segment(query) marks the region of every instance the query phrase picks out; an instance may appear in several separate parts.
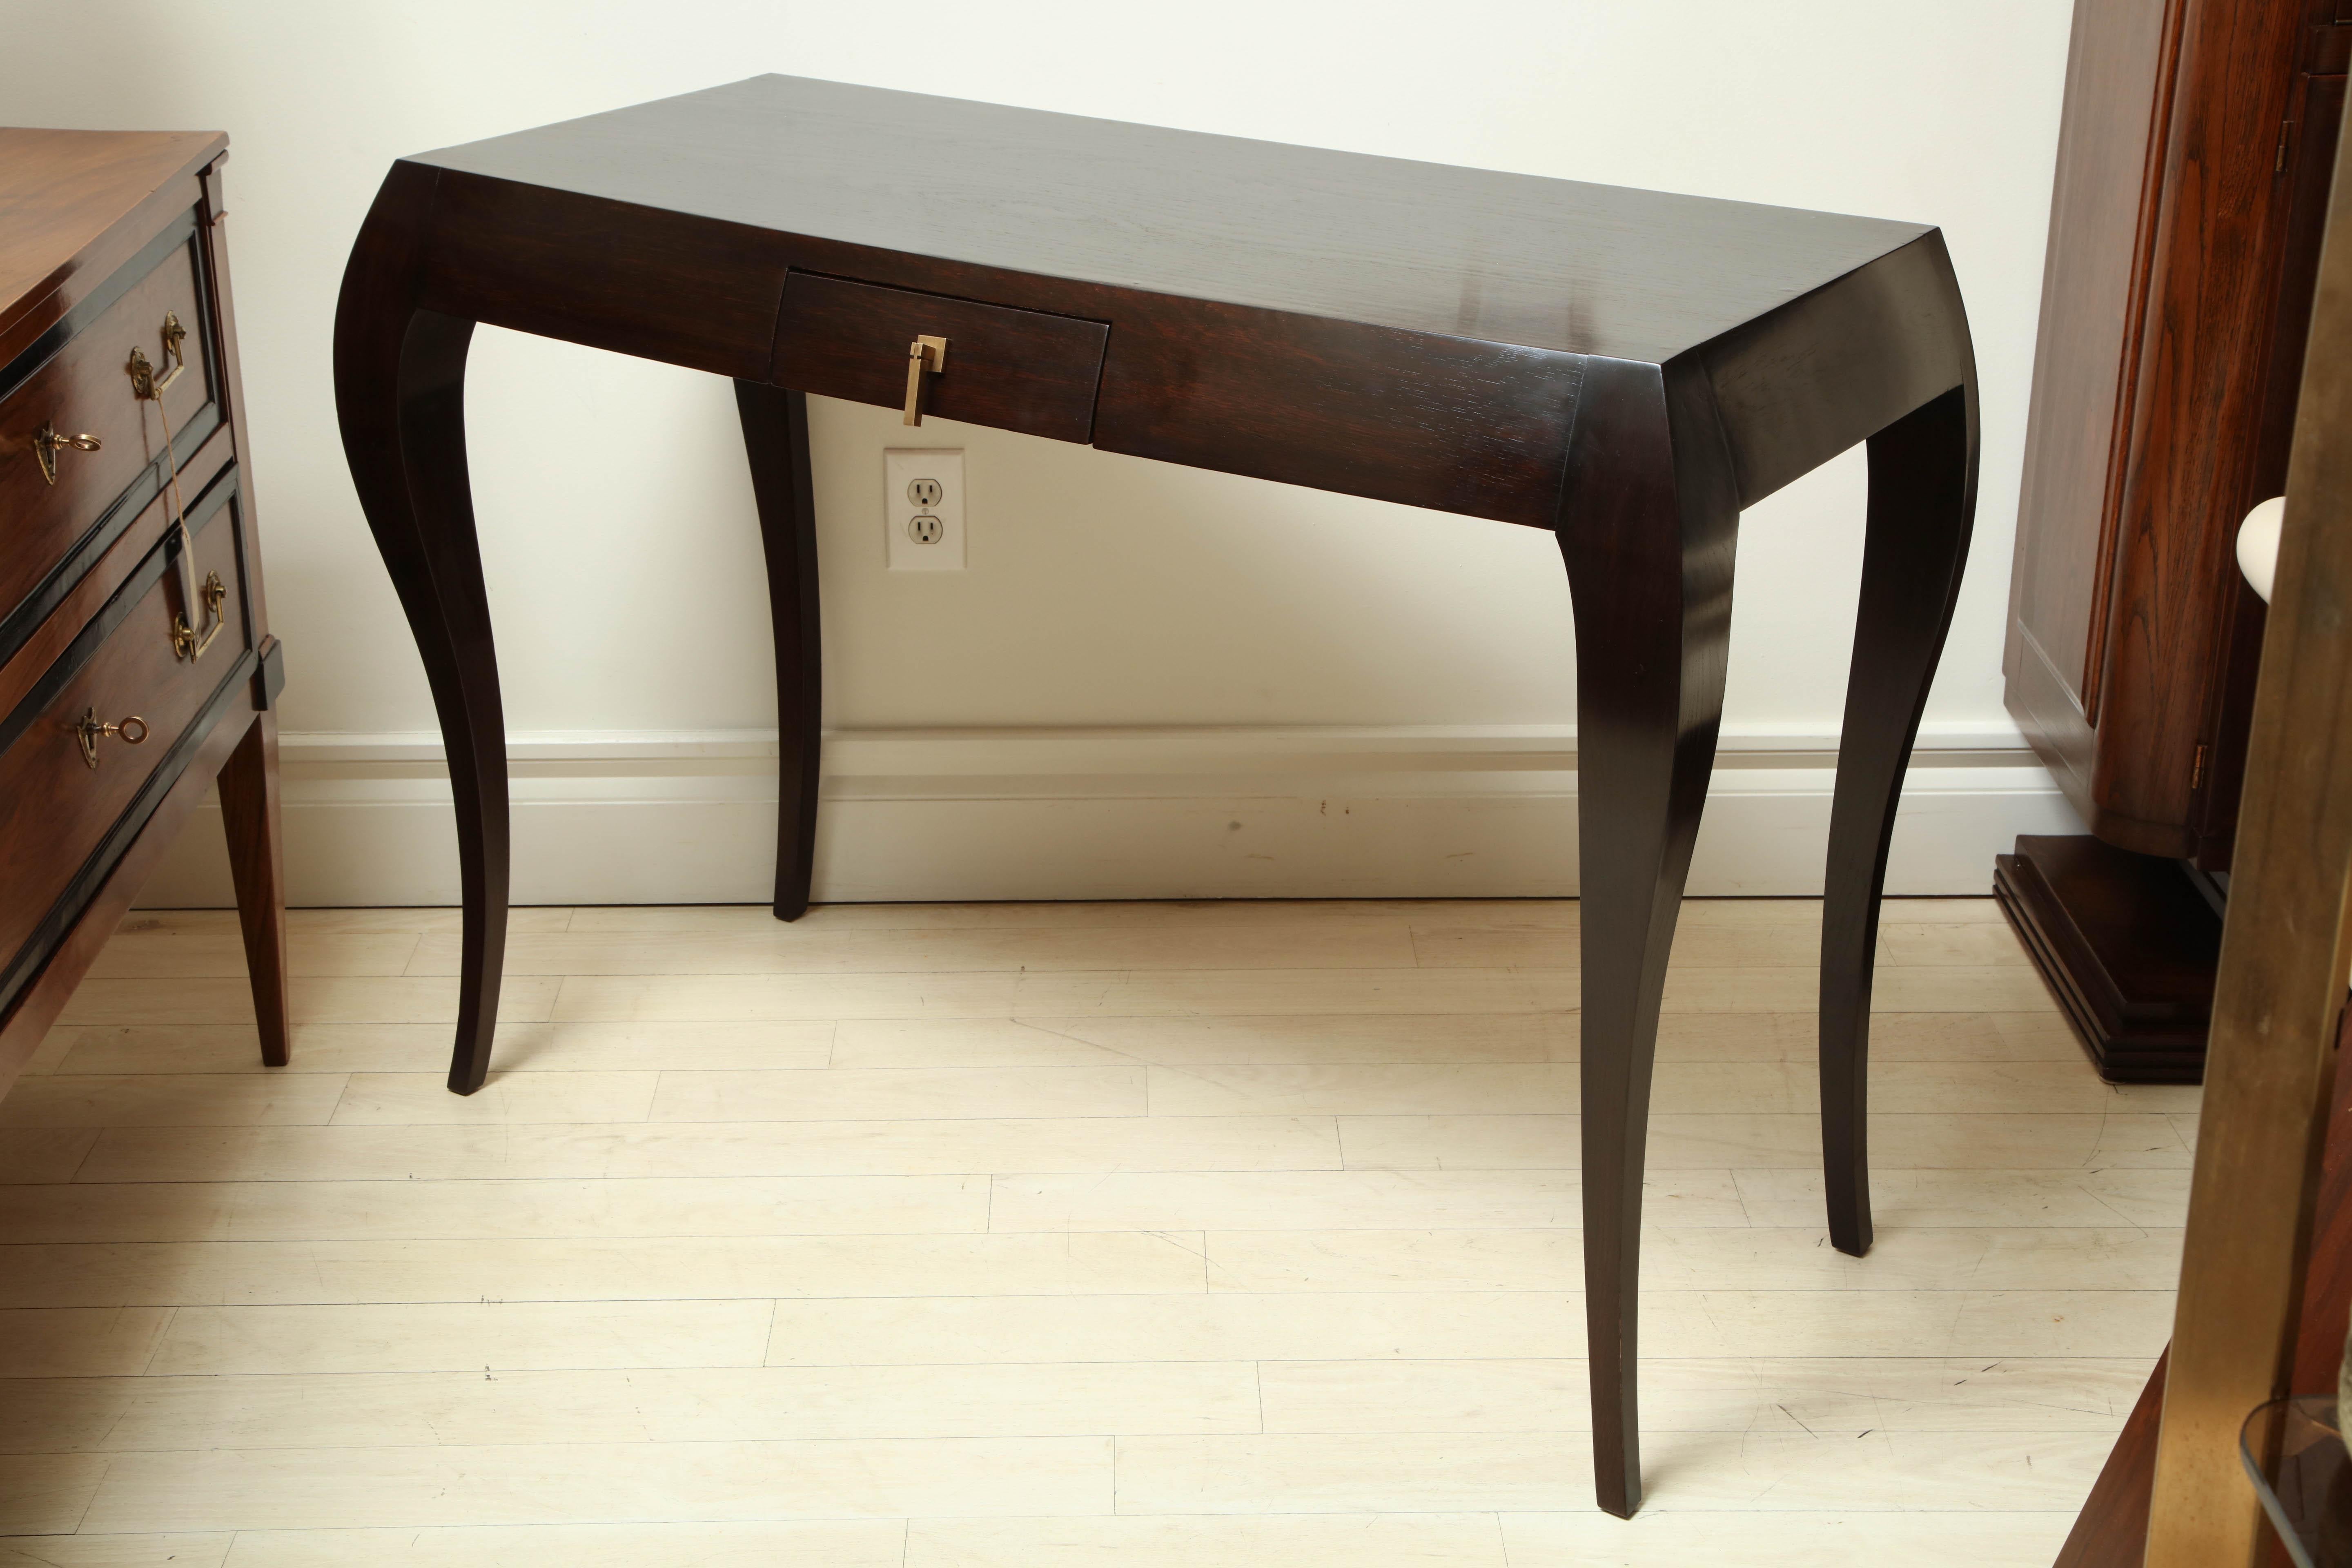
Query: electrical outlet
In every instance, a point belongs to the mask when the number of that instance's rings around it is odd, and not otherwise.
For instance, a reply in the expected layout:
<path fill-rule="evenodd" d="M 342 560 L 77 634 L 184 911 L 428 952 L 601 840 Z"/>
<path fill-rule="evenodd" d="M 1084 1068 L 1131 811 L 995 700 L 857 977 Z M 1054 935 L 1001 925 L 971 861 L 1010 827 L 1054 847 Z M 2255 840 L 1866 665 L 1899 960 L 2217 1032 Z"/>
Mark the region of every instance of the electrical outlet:
<path fill-rule="evenodd" d="M 886 448 L 886 539 L 887 569 L 894 571 L 962 571 L 967 563 L 963 450 L 944 448 Z"/>

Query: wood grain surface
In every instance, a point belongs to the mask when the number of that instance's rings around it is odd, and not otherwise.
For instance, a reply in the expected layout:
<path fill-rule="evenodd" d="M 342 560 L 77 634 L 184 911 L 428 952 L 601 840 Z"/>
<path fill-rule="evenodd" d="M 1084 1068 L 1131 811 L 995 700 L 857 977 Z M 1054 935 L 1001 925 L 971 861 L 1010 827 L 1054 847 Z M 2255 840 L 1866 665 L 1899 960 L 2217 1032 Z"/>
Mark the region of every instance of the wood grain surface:
<path fill-rule="evenodd" d="M 2076 8 L 2004 660 L 2009 705 L 2093 832 L 2120 848 L 2230 868 L 2262 612 L 2237 574 L 2230 542 L 2247 509 L 2280 489 L 2351 32 L 2334 25 L 2331 0 L 2270 0 L 2236 7 L 2159 0 L 2091 0 Z"/>
<path fill-rule="evenodd" d="M 772 384 L 893 408 L 904 405 L 908 346 L 919 336 L 934 335 L 950 341 L 944 370 L 924 374 L 923 408 L 940 416 L 1081 444 L 1090 437 L 1108 331 L 1102 322 L 1024 311 L 796 272 L 786 279 L 778 320 Z"/>
<path fill-rule="evenodd" d="M 15 1077 L 158 858 L 220 774 L 266 1060 L 286 1060 L 284 934 L 274 732 L 265 713 L 283 680 L 282 653 L 266 632 L 254 541 L 219 181 L 225 135 L 0 130 L 0 506 L 10 523 L 0 558 L 0 1082 Z M 92 439 L 93 451 L 60 450 L 54 485 L 39 470 L 32 437 L 44 426 Z M 160 405 L 137 397 L 129 372 L 135 350 L 169 385 Z M 80 725 L 130 720 L 147 727 L 135 746 L 117 732 L 82 752 Z M 206 638 L 202 653 L 181 657 L 175 622 Z M 175 365 L 164 331 L 172 316 L 184 331 Z M 198 601 L 214 575 L 225 592 L 215 607 Z"/>
<path fill-rule="evenodd" d="M 196 200 L 194 175 L 217 157 L 227 138 L 216 132 L 83 132 L 0 127 L 0 365 L 11 361 L 128 261 L 164 221 Z"/>
<path fill-rule="evenodd" d="M 136 397 L 127 366 L 134 347 L 159 367 L 164 363 L 162 330 L 168 314 L 184 326 L 188 370 L 164 394 L 171 428 L 188 449 L 218 421 L 195 254 L 183 242 L 58 355 L 0 399 L 0 512 L 9 522 L 0 533 L 0 622 L 14 622 L 16 614 L 140 479 L 146 481 L 128 499 L 133 510 L 161 489 L 163 422 L 153 404 Z M 35 449 L 35 436 L 46 426 L 68 436 L 88 434 L 104 443 L 99 451 L 60 450 L 55 454 L 55 483 L 47 481 Z"/>
<path fill-rule="evenodd" d="M 1697 345 L 1917 238 L 1928 226 L 1319 150 L 782 76 L 767 76 L 416 156 L 420 164 L 769 233 L 1081 283 L 1532 347 L 1656 362 Z M 821 269 L 871 278 L 857 267 Z"/>
<path fill-rule="evenodd" d="M 232 478 L 189 520 L 195 528 L 195 582 L 216 572 L 227 590 L 223 629 L 205 657 L 192 665 L 177 657 L 170 636 L 181 607 L 175 574 L 165 565 L 176 544 L 159 544 L 84 635 L 90 646 L 70 648 L 31 697 L 0 726 L 0 793 L 11 805 L 0 826 L 0 886 L 26 891 L 0 902 L 0 952 L 12 958 L 50 910 L 43 889 L 62 890 L 215 690 L 220 670 L 235 665 L 247 647 L 239 563 L 234 526 Z M 135 745 L 112 738 L 98 741 L 99 767 L 88 766 L 74 728 L 88 710 L 108 723 L 136 714 L 148 725 L 149 739 Z"/>
<path fill-rule="evenodd" d="M 2021 980 L 2009 1011 L 1880 1012 L 1879 1246 L 1858 1261 L 1823 1245 L 1812 1100 L 1814 900 L 1689 901 L 1669 970 L 1673 997 L 1795 996 L 1790 1011 L 1669 1012 L 1661 1041 L 1648 1235 L 1650 1500 L 1630 1526 L 1589 1508 L 1580 1300 L 1575 1022 L 1506 991 L 1507 966 L 1573 980 L 1580 907 L 1548 900 L 818 907 L 787 926 L 761 908 L 517 910 L 517 942 L 545 988 L 502 1026 L 498 1070 L 473 1098 L 442 1089 L 457 910 L 293 911 L 294 1065 L 261 1070 L 233 910 L 131 913 L 0 1111 L 0 1491 L 32 1560 L 421 1568 L 778 1561 L 946 1568 L 1345 1562 L 1377 1568 L 1679 1568 L 1713 1560 L 1770 1568 L 1878 1561 L 1946 1568 L 2050 1562 L 2163 1343 L 2197 1089 L 2101 1086 L 1988 900 L 1890 900 L 1881 930 L 1883 996 Z M 1141 1014 L 1077 1011 L 1150 962 L 1217 966 L 1241 953 L 1318 980 L 1314 1013 L 1249 1013 L 1257 970 L 1199 968 Z M 1030 974 L 1062 983 L 1060 1009 L 926 1016 L 940 994 Z M 698 946 L 720 970 L 607 1009 L 599 988 Z M 809 1018 L 780 1018 L 746 983 L 796 973 L 836 987 Z M 1467 973 L 1479 1011 L 1427 1012 L 1410 980 Z"/>

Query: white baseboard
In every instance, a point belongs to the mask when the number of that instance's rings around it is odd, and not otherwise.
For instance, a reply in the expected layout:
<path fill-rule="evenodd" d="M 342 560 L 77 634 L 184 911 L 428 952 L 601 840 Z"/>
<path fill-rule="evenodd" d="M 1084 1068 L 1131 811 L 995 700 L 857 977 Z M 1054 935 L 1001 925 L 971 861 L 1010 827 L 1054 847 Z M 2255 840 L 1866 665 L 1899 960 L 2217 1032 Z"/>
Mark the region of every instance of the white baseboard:
<path fill-rule="evenodd" d="M 1572 727 L 846 731 L 828 736 L 815 878 L 818 901 L 1286 897 L 1561 896 L 1578 885 Z M 515 902 L 521 903 L 765 902 L 774 844 L 774 732 L 522 734 L 511 738 Z M 457 900 L 455 837 L 437 736 L 290 733 L 281 737 L 289 896 L 298 906 L 447 904 Z M 1979 895 L 1990 889 L 1992 857 L 2021 833 L 2080 833 L 2080 824 L 2015 730 L 2006 725 L 1930 728 L 1915 759 L 1892 853 L 1890 892 Z M 1725 735 L 1690 881 L 1693 894 L 1801 895 L 1820 892 L 1833 773 L 1834 736 L 1740 731 Z M 146 888 L 144 907 L 217 907 L 232 901 L 216 806 L 208 804 Z"/>

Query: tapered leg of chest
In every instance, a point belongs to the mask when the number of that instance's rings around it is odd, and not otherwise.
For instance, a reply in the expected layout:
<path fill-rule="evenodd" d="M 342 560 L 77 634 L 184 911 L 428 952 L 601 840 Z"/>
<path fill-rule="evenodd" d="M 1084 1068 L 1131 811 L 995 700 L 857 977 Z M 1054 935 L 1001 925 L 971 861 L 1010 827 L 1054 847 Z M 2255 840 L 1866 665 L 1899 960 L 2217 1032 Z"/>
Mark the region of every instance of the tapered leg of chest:
<path fill-rule="evenodd" d="M 501 978 L 509 894 L 508 771 L 496 659 L 471 505 L 464 430 L 463 373 L 474 323 L 415 307 L 415 249 L 429 190 L 411 165 L 398 165 L 377 199 L 347 268 L 335 327 L 335 379 L 339 417 L 354 486 L 417 643 L 440 721 L 454 797 L 464 910 L 458 1020 L 448 1087 L 465 1094 L 479 1089 L 488 1068 Z"/>
<path fill-rule="evenodd" d="M 277 728 L 274 711 L 256 714 L 242 740 L 216 777 L 264 1065 L 288 1065 L 290 1037 Z"/>
<path fill-rule="evenodd" d="M 808 909 L 818 801 L 822 715 L 822 660 L 817 565 L 805 399 L 804 394 L 738 379 L 735 387 L 765 552 L 776 658 L 780 764 L 780 799 L 773 912 L 780 921 L 795 921 Z"/>
<path fill-rule="evenodd" d="M 1859 1257 L 1873 1244 L 1867 1154 L 1867 1046 L 1875 939 L 1889 847 L 1907 763 L 1959 589 L 1972 522 L 1977 446 L 1974 388 L 1956 388 L 1870 437 L 1867 532 L 1857 629 L 1843 721 L 1826 873 L 1820 989 L 1820 1070 L 1829 1227 L 1835 1247 Z"/>
<path fill-rule="evenodd" d="M 1580 1064 L 1585 1278 L 1597 1497 L 1603 1510 L 1629 1518 L 1641 1501 L 1636 1389 L 1638 1272 L 1643 1180 L 1652 1068 L 1669 950 L 1712 765 L 1724 686 L 1737 511 L 1729 469 L 1703 388 L 1651 367 L 1596 364 L 1585 385 L 1559 531 L 1576 614 L 1582 1012 Z"/>

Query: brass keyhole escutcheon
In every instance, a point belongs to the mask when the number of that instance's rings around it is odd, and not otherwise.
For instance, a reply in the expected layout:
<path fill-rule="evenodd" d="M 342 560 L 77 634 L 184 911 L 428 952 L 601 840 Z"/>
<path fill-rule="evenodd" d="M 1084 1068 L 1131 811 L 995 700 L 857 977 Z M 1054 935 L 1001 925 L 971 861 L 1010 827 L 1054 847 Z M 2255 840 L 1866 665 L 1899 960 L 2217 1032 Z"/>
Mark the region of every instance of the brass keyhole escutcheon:
<path fill-rule="evenodd" d="M 905 404 L 902 423 L 908 426 L 920 426 L 922 420 L 922 403 L 925 373 L 936 374 L 944 371 L 950 342 L 942 336 L 919 335 L 911 342 L 908 352 Z"/>
<path fill-rule="evenodd" d="M 130 745 L 140 745 L 149 737 L 149 726 L 142 717 L 132 715 L 113 722 L 100 722 L 96 719 L 94 709 L 86 709 L 75 730 L 86 764 L 94 771 L 100 765 L 97 743 L 101 738 L 116 738 Z"/>
<path fill-rule="evenodd" d="M 87 452 L 101 450 L 102 443 L 98 437 L 85 433 L 73 435 L 60 434 L 46 421 L 34 437 L 33 443 L 45 482 L 53 487 L 58 481 L 57 453 L 68 448 Z"/>

